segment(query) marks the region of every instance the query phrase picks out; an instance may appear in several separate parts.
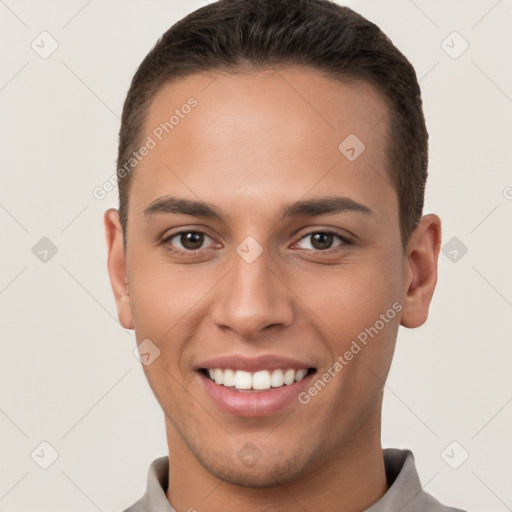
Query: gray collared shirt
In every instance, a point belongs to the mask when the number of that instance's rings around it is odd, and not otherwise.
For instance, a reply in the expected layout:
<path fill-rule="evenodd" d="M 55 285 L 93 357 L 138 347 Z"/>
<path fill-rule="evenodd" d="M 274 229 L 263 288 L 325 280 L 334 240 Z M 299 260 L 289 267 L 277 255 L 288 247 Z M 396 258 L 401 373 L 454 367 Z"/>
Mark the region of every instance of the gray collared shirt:
<path fill-rule="evenodd" d="M 419 477 L 416 469 L 412 451 L 393 448 L 385 448 L 383 452 L 386 474 L 389 488 L 385 495 L 364 512 L 466 512 L 460 509 L 445 506 L 422 489 Z M 168 479 L 168 456 L 164 456 L 154 460 L 149 467 L 146 492 L 141 499 L 123 512 L 176 512 L 167 499 L 166 494 Z"/>

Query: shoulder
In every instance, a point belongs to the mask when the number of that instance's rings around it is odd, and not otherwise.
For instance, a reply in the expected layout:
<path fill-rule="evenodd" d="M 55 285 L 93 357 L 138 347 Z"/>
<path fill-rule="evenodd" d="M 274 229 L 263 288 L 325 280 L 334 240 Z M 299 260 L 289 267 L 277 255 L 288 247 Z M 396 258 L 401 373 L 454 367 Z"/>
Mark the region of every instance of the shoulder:
<path fill-rule="evenodd" d="M 402 512 L 469 512 L 464 510 L 443 504 L 424 490 L 424 486 L 421 484 L 415 463 L 415 459 L 412 451 L 408 449 L 386 448 L 383 452 L 387 478 L 389 487 L 388 492 L 372 507 L 366 512 L 390 512 L 398 510 Z"/>
<path fill-rule="evenodd" d="M 147 512 L 151 511 L 166 512 L 175 512 L 167 499 L 166 493 L 168 482 L 168 456 L 163 456 L 152 461 L 149 467 L 147 477 L 147 486 L 144 495 L 136 502 L 128 508 L 122 512 Z"/>
<path fill-rule="evenodd" d="M 424 491 L 421 500 L 421 512 L 470 512 L 465 510 L 445 505 L 440 502 L 432 496 Z"/>

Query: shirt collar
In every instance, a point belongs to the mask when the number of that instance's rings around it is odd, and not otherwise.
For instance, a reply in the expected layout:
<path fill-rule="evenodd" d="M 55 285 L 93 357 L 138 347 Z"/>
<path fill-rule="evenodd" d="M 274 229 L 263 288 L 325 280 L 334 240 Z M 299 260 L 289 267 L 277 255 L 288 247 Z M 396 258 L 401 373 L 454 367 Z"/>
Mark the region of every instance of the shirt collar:
<path fill-rule="evenodd" d="M 389 488 L 385 495 L 364 512 L 465 512 L 458 509 L 446 507 L 422 489 L 420 481 L 415 465 L 413 453 L 407 449 L 385 448 L 383 453 L 386 475 Z M 168 482 L 169 461 L 167 455 L 154 460 L 149 467 L 146 491 L 142 498 L 123 512 L 176 512 L 167 499 L 166 494 Z"/>

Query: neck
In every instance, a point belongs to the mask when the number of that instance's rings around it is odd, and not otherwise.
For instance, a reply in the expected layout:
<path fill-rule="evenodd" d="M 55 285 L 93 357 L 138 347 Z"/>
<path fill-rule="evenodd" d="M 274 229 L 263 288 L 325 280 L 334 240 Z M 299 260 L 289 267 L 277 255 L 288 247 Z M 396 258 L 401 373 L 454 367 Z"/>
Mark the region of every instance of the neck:
<path fill-rule="evenodd" d="M 167 439 L 170 448 L 169 457 L 169 483 L 167 491 L 167 498 L 177 512 L 216 512 L 220 510 L 224 512 L 253 511 L 259 510 L 297 512 L 320 510 L 335 510 L 339 512 L 359 512 L 368 508 L 380 499 L 388 490 L 380 436 L 380 408 L 369 415 L 358 428 L 357 435 L 316 468 L 299 478 L 284 485 L 263 488 L 245 487 L 221 480 L 215 476 L 200 464 L 168 419 L 166 418 Z"/>

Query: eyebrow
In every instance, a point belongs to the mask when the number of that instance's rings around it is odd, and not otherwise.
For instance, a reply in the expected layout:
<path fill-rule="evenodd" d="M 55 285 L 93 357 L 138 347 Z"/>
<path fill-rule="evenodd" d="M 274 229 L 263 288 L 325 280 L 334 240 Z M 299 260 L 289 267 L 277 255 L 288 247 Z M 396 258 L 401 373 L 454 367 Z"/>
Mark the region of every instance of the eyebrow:
<path fill-rule="evenodd" d="M 282 207 L 280 211 L 280 220 L 297 217 L 310 217 L 322 215 L 336 214 L 346 212 L 360 212 L 366 214 L 373 214 L 372 210 L 367 206 L 347 197 L 337 197 L 329 196 L 305 200 L 300 200 Z M 143 214 L 147 219 L 159 214 L 182 214 L 200 217 L 215 219 L 223 222 L 223 216 L 221 210 L 213 204 L 201 201 L 172 197 L 174 196 L 164 196 L 154 200 L 144 211 Z"/>

